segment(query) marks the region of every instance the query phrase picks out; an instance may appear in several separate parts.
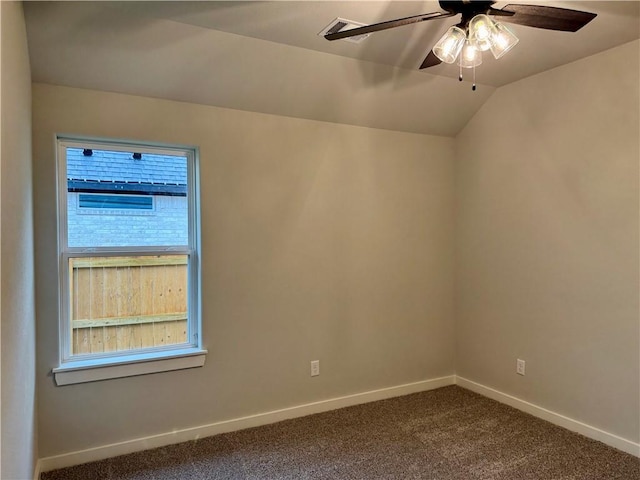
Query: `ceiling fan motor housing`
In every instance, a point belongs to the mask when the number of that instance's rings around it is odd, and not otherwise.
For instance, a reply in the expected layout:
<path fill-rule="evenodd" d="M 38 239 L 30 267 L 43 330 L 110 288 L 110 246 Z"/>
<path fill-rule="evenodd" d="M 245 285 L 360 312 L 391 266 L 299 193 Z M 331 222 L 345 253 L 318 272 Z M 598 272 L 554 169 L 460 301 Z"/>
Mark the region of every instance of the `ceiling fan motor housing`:
<path fill-rule="evenodd" d="M 462 14 L 462 20 L 458 26 L 465 28 L 467 27 L 471 19 L 477 15 L 482 14 L 488 14 L 491 10 L 493 14 L 492 5 L 497 2 L 493 1 L 447 0 L 440 0 L 439 3 L 441 8 L 446 11 L 453 14 Z"/>

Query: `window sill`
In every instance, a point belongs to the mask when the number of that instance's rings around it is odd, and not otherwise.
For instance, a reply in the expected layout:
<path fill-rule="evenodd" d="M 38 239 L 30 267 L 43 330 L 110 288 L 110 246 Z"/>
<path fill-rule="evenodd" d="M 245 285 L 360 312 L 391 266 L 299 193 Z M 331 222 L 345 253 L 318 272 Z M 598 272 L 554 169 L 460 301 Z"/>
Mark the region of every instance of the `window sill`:
<path fill-rule="evenodd" d="M 187 348 L 189 349 L 149 353 L 134 355 L 128 355 L 125 360 L 121 357 L 120 359 L 108 358 L 68 362 L 52 370 L 57 387 L 59 386 L 140 375 L 191 368 L 202 367 L 205 362 L 207 350 L 196 348 Z"/>

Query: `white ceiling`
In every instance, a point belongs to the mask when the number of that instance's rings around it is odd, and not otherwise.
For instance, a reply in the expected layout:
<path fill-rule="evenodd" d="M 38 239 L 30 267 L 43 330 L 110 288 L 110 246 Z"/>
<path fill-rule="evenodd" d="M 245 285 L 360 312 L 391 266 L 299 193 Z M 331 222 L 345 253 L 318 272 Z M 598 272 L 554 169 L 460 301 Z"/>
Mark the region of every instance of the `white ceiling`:
<path fill-rule="evenodd" d="M 542 4 L 593 12 L 598 16 L 577 33 L 558 32 L 511 25 L 521 42 L 499 61 L 488 55 L 477 71 L 478 91 L 472 92 L 469 84 L 457 82 L 458 68 L 445 64 L 420 71 L 417 67 L 448 26 L 456 23 L 457 17 L 435 20 L 374 33 L 359 45 L 343 41 L 329 42 L 317 34 L 336 16 L 367 24 L 418 14 L 441 11 L 436 1 L 283 1 L 261 2 L 238 1 L 154 2 L 25 2 L 25 10 L 33 81 L 140 95 L 326 121 L 436 135 L 455 135 L 491 94 L 499 86 L 640 38 L 640 1 L 512 1 L 495 3 L 498 9 L 510 3 Z"/>

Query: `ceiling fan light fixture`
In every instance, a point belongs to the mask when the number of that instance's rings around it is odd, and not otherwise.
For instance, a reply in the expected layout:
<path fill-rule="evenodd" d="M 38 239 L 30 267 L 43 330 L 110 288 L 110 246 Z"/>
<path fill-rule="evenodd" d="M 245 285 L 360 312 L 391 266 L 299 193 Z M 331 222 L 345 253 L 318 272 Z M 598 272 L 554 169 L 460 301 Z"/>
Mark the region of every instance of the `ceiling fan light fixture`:
<path fill-rule="evenodd" d="M 497 22 L 495 24 L 496 30 L 492 38 L 492 41 L 490 49 L 494 57 L 498 59 L 513 48 L 517 44 L 519 40 L 511 30 L 501 23 Z"/>
<path fill-rule="evenodd" d="M 454 63 L 459 54 L 462 49 L 466 39 L 466 35 L 463 30 L 456 26 L 451 26 L 436 44 L 433 49 L 433 53 L 443 62 L 450 64 Z"/>
<path fill-rule="evenodd" d="M 460 54 L 459 61 L 460 67 L 465 68 L 471 68 L 479 66 L 482 62 L 482 52 L 473 44 L 467 39 L 464 44 Z"/>
<path fill-rule="evenodd" d="M 486 51 L 490 49 L 492 44 L 492 39 L 496 31 L 496 24 L 488 15 L 480 14 L 472 18 L 469 24 L 469 39 L 480 51 Z"/>

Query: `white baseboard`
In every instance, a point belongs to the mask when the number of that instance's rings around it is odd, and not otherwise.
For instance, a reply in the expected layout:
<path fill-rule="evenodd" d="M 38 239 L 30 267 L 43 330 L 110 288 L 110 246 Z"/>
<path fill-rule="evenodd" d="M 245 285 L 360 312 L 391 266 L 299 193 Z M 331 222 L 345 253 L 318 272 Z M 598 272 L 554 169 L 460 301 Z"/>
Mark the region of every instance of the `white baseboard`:
<path fill-rule="evenodd" d="M 104 459 L 130 453 L 198 439 L 214 435 L 273 423 L 288 419 L 295 418 L 351 406 L 434 389 L 455 384 L 455 375 L 443 377 L 335 398 L 263 413 L 165 433 L 106 445 L 64 454 L 42 458 L 38 460 L 38 473 Z"/>
<path fill-rule="evenodd" d="M 456 375 L 456 385 L 475 392 L 479 394 L 515 408 L 547 421 L 595 440 L 599 441 L 617 449 L 640 458 L 640 444 L 620 437 L 584 423 L 554 412 L 507 394 Z"/>
<path fill-rule="evenodd" d="M 42 463 L 40 459 L 38 459 L 35 465 L 34 469 L 34 473 L 33 480 L 40 480 L 41 467 Z"/>
<path fill-rule="evenodd" d="M 135 452 L 193 440 L 214 435 L 263 425 L 346 407 L 434 389 L 454 384 L 513 407 L 562 427 L 606 444 L 627 453 L 640 457 L 640 444 L 631 441 L 538 406 L 510 395 L 459 376 L 452 375 L 444 377 L 360 393 L 263 413 L 165 433 L 116 443 L 39 459 L 36 464 L 33 480 L 38 480 L 41 472 L 48 471 Z"/>

